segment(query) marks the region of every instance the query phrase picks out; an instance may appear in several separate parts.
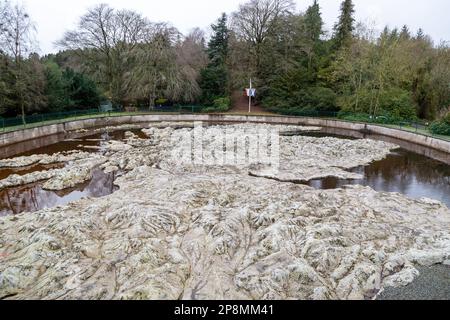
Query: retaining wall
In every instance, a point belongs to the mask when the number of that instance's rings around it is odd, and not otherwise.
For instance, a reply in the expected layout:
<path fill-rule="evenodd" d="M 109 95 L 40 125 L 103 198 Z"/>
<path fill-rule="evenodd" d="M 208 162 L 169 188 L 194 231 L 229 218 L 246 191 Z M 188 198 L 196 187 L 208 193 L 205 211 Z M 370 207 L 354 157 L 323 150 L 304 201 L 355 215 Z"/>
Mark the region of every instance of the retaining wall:
<path fill-rule="evenodd" d="M 210 115 L 171 115 L 147 115 L 125 116 L 108 117 L 80 120 L 22 130 L 0 134 L 0 147 L 30 140 L 77 130 L 119 125 L 128 124 L 144 124 L 154 122 L 172 122 L 193 121 L 237 123 L 247 122 L 258 123 L 284 124 L 316 126 L 334 128 L 357 131 L 361 131 L 369 134 L 382 135 L 402 140 L 441 151 L 450 153 L 450 142 L 423 135 L 396 129 L 374 125 L 348 122 L 336 120 L 332 120 L 313 118 L 290 117 L 280 116 L 253 116 L 216 114 Z"/>

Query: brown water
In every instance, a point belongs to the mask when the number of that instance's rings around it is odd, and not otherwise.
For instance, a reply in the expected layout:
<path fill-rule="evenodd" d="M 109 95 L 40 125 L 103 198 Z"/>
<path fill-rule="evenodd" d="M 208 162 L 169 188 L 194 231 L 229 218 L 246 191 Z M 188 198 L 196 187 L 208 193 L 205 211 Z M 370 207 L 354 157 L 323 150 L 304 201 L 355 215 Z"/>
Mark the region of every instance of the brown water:
<path fill-rule="evenodd" d="M 421 155 L 416 154 L 403 149 L 395 151 L 385 159 L 371 164 L 367 166 L 354 169 L 349 171 L 363 174 L 365 179 L 357 180 L 345 180 L 334 178 L 328 178 L 310 181 L 308 185 L 318 189 L 334 189 L 342 187 L 346 185 L 359 185 L 368 186 L 377 191 L 392 192 L 396 192 L 401 193 L 415 199 L 419 199 L 425 197 L 441 201 L 450 207 L 450 166 L 438 161 L 433 160 Z"/>
<path fill-rule="evenodd" d="M 393 143 L 403 147 L 394 151 L 383 160 L 375 162 L 367 166 L 359 167 L 349 171 L 364 175 L 364 179 L 358 180 L 347 180 L 335 178 L 334 177 L 309 181 L 308 185 L 317 189 L 334 189 L 342 187 L 346 185 L 359 185 L 368 186 L 377 191 L 384 192 L 398 192 L 415 199 L 419 199 L 425 197 L 441 201 L 450 207 L 450 154 L 392 138 L 383 136 L 366 135 L 359 132 L 339 129 L 324 128 L 321 132 L 313 132 L 303 133 L 302 135 L 318 137 L 336 137 L 344 139 L 354 139 L 369 138 Z"/>
<path fill-rule="evenodd" d="M 366 166 L 353 169 L 352 171 L 363 174 L 365 178 L 360 180 L 342 180 L 335 178 L 329 178 L 310 181 L 306 184 L 319 189 L 332 189 L 344 186 L 357 184 L 371 187 L 378 191 L 399 192 L 412 198 L 426 197 L 441 201 L 450 207 L 450 154 L 395 139 L 382 136 L 368 136 L 359 132 L 334 129 L 325 129 L 321 132 L 298 133 L 302 135 L 321 137 L 327 137 L 331 136 L 348 139 L 370 138 L 387 141 L 400 145 L 402 149 L 396 150 L 385 159 Z M 52 192 L 43 190 L 40 183 L 0 191 L 0 215 L 17 214 L 25 212 L 34 212 L 44 208 L 48 208 L 66 204 L 87 197 L 100 197 L 111 194 L 118 188 L 114 186 L 115 175 L 111 174 L 107 175 L 100 170 L 96 170 L 92 180 L 74 189 L 65 190 L 61 192 Z M 33 150 L 24 151 L 22 145 L 7 147 L 9 152 L 16 151 L 15 156 L 26 156 L 34 154 L 52 154 L 63 151 L 81 150 L 91 152 L 102 152 L 101 146 L 108 140 L 123 140 L 125 131 L 117 131 L 110 133 L 89 133 L 59 137 L 64 140 L 54 143 L 55 137 L 28 142 L 28 147 L 35 146 Z M 25 168 L 0 170 L 0 179 L 4 179 L 11 174 L 23 175 L 34 171 L 47 170 L 62 165 L 58 164 L 51 166 L 42 166 L 38 165 Z M 131 130 L 136 134 L 145 139 L 143 132 Z M 5 159 L 5 155 L 0 148 L 0 153 Z"/>
<path fill-rule="evenodd" d="M 0 216 L 30 212 L 35 212 L 45 208 L 50 208 L 66 204 L 83 198 L 90 197 L 97 198 L 111 194 L 119 189 L 114 184 L 115 177 L 114 174 L 106 174 L 101 170 L 94 170 L 92 180 L 87 183 L 79 185 L 75 188 L 56 192 L 43 190 L 41 183 L 36 183 L 0 191 Z"/>
<path fill-rule="evenodd" d="M 119 130 L 111 132 L 96 132 L 90 131 L 83 133 L 73 133 L 59 134 L 35 139 L 3 147 L 0 147 L 0 159 L 22 156 L 29 156 L 35 154 L 47 154 L 51 155 L 60 152 L 78 150 L 89 152 L 98 152 L 94 149 L 89 149 L 89 147 L 100 147 L 103 142 L 111 140 L 123 140 L 124 138 L 125 132 L 130 131 L 144 139 L 146 138 L 145 134 L 140 130 Z"/>
<path fill-rule="evenodd" d="M 93 171 L 93 177 L 89 182 L 79 185 L 75 188 L 56 192 L 43 190 L 42 187 L 43 183 L 39 182 L 23 186 L 8 189 L 0 190 L 0 216 L 30 212 L 35 212 L 45 208 L 50 208 L 62 205 L 88 197 L 102 197 L 113 193 L 118 189 L 114 184 L 115 174 L 105 174 L 101 169 Z M 71 137 L 62 141 L 48 145 L 45 144 L 49 141 L 54 142 L 53 137 L 48 137 L 48 140 L 42 139 L 31 141 L 32 145 L 40 146 L 35 149 L 18 153 L 13 156 L 29 156 L 35 154 L 47 154 L 51 155 L 58 152 L 78 150 L 89 152 L 102 152 L 101 146 L 107 141 L 112 140 L 123 140 L 126 131 L 122 130 L 108 133 L 99 133 L 93 134 L 85 133 L 84 137 L 79 136 Z M 61 168 L 65 165 L 64 164 L 55 164 L 51 165 L 33 165 L 28 167 L 0 169 L 0 179 L 6 179 L 10 174 L 25 175 L 33 172 Z M 23 146 L 18 145 L 8 146 L 8 150 L 23 150 Z M 140 131 L 130 130 L 142 138 L 146 136 Z"/>
<path fill-rule="evenodd" d="M 48 170 L 61 168 L 65 165 L 61 164 L 44 165 L 36 164 L 38 165 L 33 165 L 26 167 L 14 168 L 0 169 L 0 180 L 6 179 L 8 177 L 13 174 L 22 176 L 31 173 L 39 171 L 48 171 Z"/>

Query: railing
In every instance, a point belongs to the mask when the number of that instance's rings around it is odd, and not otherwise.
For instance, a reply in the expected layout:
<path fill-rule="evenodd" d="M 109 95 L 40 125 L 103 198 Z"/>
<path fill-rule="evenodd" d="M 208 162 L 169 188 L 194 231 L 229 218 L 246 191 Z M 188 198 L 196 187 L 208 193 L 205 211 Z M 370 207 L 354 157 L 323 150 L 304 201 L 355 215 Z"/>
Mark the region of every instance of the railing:
<path fill-rule="evenodd" d="M 98 109 L 82 110 L 76 110 L 67 112 L 63 112 L 29 115 L 25 116 L 25 125 L 21 116 L 19 116 L 12 118 L 4 118 L 0 117 L 0 132 L 6 132 L 13 131 L 45 125 L 57 124 L 70 120 L 74 120 L 95 117 L 105 117 L 115 115 L 151 114 L 152 113 L 181 113 L 183 114 L 198 113 L 202 112 L 202 107 L 196 106 L 178 106 L 174 107 L 156 107 L 152 109 L 146 108 L 137 108 L 136 111 L 131 112 L 123 111 L 99 111 Z"/>
<path fill-rule="evenodd" d="M 118 111 L 104 112 L 97 109 L 85 110 L 76 110 L 68 112 L 62 112 L 43 114 L 30 115 L 25 117 L 25 124 L 23 124 L 22 117 L 10 118 L 0 118 L 0 132 L 7 132 L 47 125 L 56 124 L 73 120 L 124 115 L 147 114 L 163 114 L 167 113 L 180 114 L 195 114 L 202 113 L 203 107 L 199 106 L 172 106 L 168 107 L 158 106 L 151 109 L 147 108 L 137 108 L 130 112 L 124 111 Z M 423 121 L 407 121 L 394 119 L 387 116 L 379 116 L 375 117 L 370 115 L 339 112 L 316 111 L 306 112 L 288 112 L 278 115 L 321 118 L 379 125 L 424 135 L 448 141 L 450 141 L 450 136 L 437 135 L 430 132 L 429 128 L 429 124 Z"/>
<path fill-rule="evenodd" d="M 93 109 L 89 110 L 78 110 L 67 112 L 62 112 L 42 114 L 27 115 L 24 119 L 25 121 L 25 125 L 21 116 L 13 118 L 0 118 L 0 130 L 4 132 L 7 131 L 12 131 L 24 128 L 29 128 L 49 123 L 56 123 L 69 118 L 88 117 L 101 114 L 98 109 Z"/>
<path fill-rule="evenodd" d="M 389 128 L 393 128 L 415 133 L 443 140 L 450 141 L 450 136 L 434 134 L 429 130 L 430 124 L 422 120 L 401 120 L 385 115 L 373 116 L 366 114 L 362 114 L 346 112 L 318 111 L 292 111 L 280 113 L 284 115 L 303 117 L 323 118 L 325 119 L 345 121 L 357 123 L 364 123 L 388 127 Z"/>

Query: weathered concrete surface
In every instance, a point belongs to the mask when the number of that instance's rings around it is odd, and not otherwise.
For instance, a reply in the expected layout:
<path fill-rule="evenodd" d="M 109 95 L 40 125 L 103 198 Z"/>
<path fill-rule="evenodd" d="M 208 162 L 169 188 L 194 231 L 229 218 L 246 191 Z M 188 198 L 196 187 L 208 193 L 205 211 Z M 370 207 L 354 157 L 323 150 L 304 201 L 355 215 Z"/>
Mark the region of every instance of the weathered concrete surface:
<path fill-rule="evenodd" d="M 316 179 L 328 177 L 336 177 L 340 179 L 363 179 L 363 175 L 349 172 L 349 169 L 366 165 L 375 161 L 382 160 L 392 151 L 398 148 L 398 146 L 388 143 L 363 139 L 359 140 L 345 140 L 333 138 L 318 138 L 301 136 L 281 137 L 281 161 L 280 166 L 275 174 L 270 174 L 266 169 L 258 170 L 254 168 L 249 172 L 254 176 L 261 176 L 287 182 L 296 182 L 300 181 L 305 182 Z"/>
<path fill-rule="evenodd" d="M 113 126 L 138 123 L 147 124 L 153 122 L 191 122 L 195 121 L 214 122 L 241 122 L 263 123 L 280 124 L 301 125 L 325 127 L 336 128 L 359 131 L 364 130 L 376 134 L 392 137 L 445 152 L 450 152 L 450 142 L 422 135 L 380 126 L 354 123 L 336 120 L 329 120 L 323 119 L 277 116 L 246 116 L 221 114 L 209 115 L 144 115 L 111 117 L 100 118 L 68 122 L 63 124 L 49 126 L 22 130 L 9 133 L 4 133 L 0 135 L 0 146 L 5 146 L 23 141 L 64 132 L 80 130 L 98 127 Z"/>
<path fill-rule="evenodd" d="M 18 157 L 10 159 L 6 159 L 0 160 L 0 169 L 5 168 L 16 168 L 25 167 L 38 164 L 47 165 L 78 160 L 86 158 L 90 156 L 90 153 L 84 152 L 74 151 L 76 152 L 70 152 L 58 153 L 51 155 L 42 154 L 22 157 Z"/>
<path fill-rule="evenodd" d="M 145 140 L 129 135 L 126 143 L 114 142 L 104 156 L 107 160 L 102 166 L 106 170 L 123 170 L 128 172 L 115 181 L 120 188 L 115 194 L 98 199 L 83 199 L 65 206 L 12 217 L 0 218 L 0 298 L 17 299 L 362 299 L 373 299 L 384 287 L 409 285 L 419 274 L 415 264 L 427 266 L 450 260 L 450 211 L 445 205 L 430 199 L 413 200 L 396 193 L 380 193 L 368 188 L 357 186 L 334 190 L 316 190 L 307 186 L 248 176 L 241 168 L 178 167 L 179 162 L 166 160 L 178 146 L 174 128 L 149 130 L 149 139 Z M 298 140 L 294 137 L 282 137 L 295 148 L 311 144 L 323 145 L 328 138 L 313 140 Z M 327 154 L 327 148 L 311 147 L 308 156 L 318 160 L 310 163 L 320 166 L 321 152 Z M 336 161 L 358 161 L 362 158 L 343 152 Z M 377 142 L 366 140 L 367 145 Z M 343 139 L 341 146 L 349 143 Z M 340 149 L 335 140 L 334 147 Z"/>
<path fill-rule="evenodd" d="M 450 211 L 442 204 L 408 199 L 400 194 L 379 193 L 359 186 L 336 190 L 320 191 L 304 186 L 233 174 L 175 174 L 143 166 L 116 180 L 121 189 L 115 194 L 99 199 L 86 199 L 61 208 L 47 209 L 34 214 L 0 219 L 0 247 L 2 251 L 0 269 L 0 297 L 16 299 L 372 299 L 383 287 L 408 285 L 419 274 L 413 264 L 430 264 L 442 262 L 450 257 Z"/>
<path fill-rule="evenodd" d="M 190 170 L 194 172 L 199 169 L 195 164 L 202 162 L 210 162 L 212 166 L 223 163 L 223 159 L 233 159 L 232 164 L 244 174 L 249 173 L 254 176 L 270 178 L 280 181 L 289 182 L 305 182 L 315 179 L 330 177 L 336 177 L 342 179 L 363 179 L 361 175 L 348 171 L 351 169 L 384 159 L 391 151 L 397 149 L 396 145 L 384 142 L 364 139 L 356 140 L 329 138 L 320 138 L 301 136 L 283 136 L 283 134 L 292 132 L 321 130 L 319 127 L 310 127 L 258 124 L 242 124 L 196 128 L 193 135 L 202 140 L 202 154 L 194 154 L 195 158 L 187 164 L 178 162 L 185 155 L 191 156 L 191 152 L 186 152 L 185 147 L 190 143 L 185 139 L 191 140 L 192 129 L 182 129 L 172 132 L 150 129 L 142 130 L 151 136 L 163 133 L 170 134 L 171 138 L 166 137 L 165 140 L 171 140 L 171 144 L 164 149 L 172 151 L 173 155 L 164 157 L 160 165 L 168 170 Z M 274 128 L 277 135 L 279 156 L 275 160 L 256 156 L 267 152 L 266 148 L 257 148 L 261 145 L 254 139 L 248 139 L 248 156 L 244 147 L 233 144 L 229 145 L 225 153 L 223 152 L 224 144 L 230 144 L 232 135 L 244 142 L 245 137 L 261 137 L 271 133 Z M 239 147 L 241 152 L 236 152 Z"/>
<path fill-rule="evenodd" d="M 93 170 L 107 161 L 106 157 L 96 154 L 92 154 L 81 152 L 79 153 L 72 153 L 69 155 L 65 155 L 57 154 L 53 160 L 51 156 L 42 156 L 42 164 L 62 163 L 67 162 L 63 168 L 53 169 L 46 171 L 38 171 L 22 175 L 18 175 L 14 174 L 0 181 L 0 190 L 24 185 L 42 181 L 46 181 L 43 185 L 43 189 L 57 191 L 72 188 L 91 179 Z M 25 157 L 18 158 L 24 166 L 29 162 Z M 40 156 L 31 156 L 32 161 Z M 7 161 L 14 161 L 12 158 Z M 57 159 L 60 161 L 55 161 Z"/>
<path fill-rule="evenodd" d="M 57 124 L 55 125 L 51 125 L 33 128 L 31 129 L 24 129 L 16 131 L 4 133 L 0 133 L 0 146 L 5 146 L 16 143 L 28 140 L 31 140 L 42 137 L 59 134 L 59 133 L 64 132 L 64 124 Z"/>

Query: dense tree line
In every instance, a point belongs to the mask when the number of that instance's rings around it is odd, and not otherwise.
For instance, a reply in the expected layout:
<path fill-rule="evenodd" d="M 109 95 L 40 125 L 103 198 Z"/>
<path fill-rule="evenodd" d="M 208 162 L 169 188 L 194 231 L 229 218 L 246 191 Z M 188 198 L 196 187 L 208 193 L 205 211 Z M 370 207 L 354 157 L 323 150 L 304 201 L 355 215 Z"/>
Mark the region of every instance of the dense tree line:
<path fill-rule="evenodd" d="M 54 61 L 54 56 L 39 57 L 35 52 L 36 44 L 34 40 L 35 28 L 30 17 L 23 6 L 0 0 L 0 116 L 13 116 L 20 115 L 25 123 L 25 115 L 34 113 L 51 112 L 97 107 L 101 98 L 101 94 L 94 81 L 90 80 L 88 76 L 77 72 L 70 68 L 59 65 Z"/>
<path fill-rule="evenodd" d="M 153 108 L 157 99 L 167 99 L 171 101 L 183 103 L 194 103 L 201 94 L 199 83 L 200 71 L 207 63 L 203 32 L 198 29 L 193 30 L 189 35 L 183 37 L 177 29 L 165 23 L 153 23 L 136 12 L 125 10 L 116 10 L 104 4 L 93 8 L 81 18 L 76 30 L 67 32 L 62 40 L 58 43 L 60 47 L 79 57 L 80 67 L 93 77 L 107 97 L 117 105 L 142 105 Z"/>
<path fill-rule="evenodd" d="M 229 16 L 223 14 L 211 27 L 209 41 L 202 30 L 196 29 L 185 36 L 168 23 L 153 23 L 135 11 L 114 9 L 104 4 L 91 8 L 80 18 L 76 29 L 67 32 L 57 44 L 61 51 L 57 54 L 40 57 L 35 53 L 33 35 L 35 30 L 30 18 L 23 7 L 0 0 L 0 115 L 15 115 L 97 107 L 101 100 L 111 100 L 116 107 L 136 107 L 152 109 L 159 104 L 198 104 L 206 107 L 208 111 L 225 111 L 230 107 L 232 94 L 246 87 L 250 77 L 258 89 L 257 102 L 269 110 L 286 114 L 302 114 L 314 112 L 340 112 L 341 116 L 374 117 L 382 116 L 397 120 L 422 118 L 431 120 L 445 115 L 450 105 L 450 51 L 447 43 L 435 44 L 421 29 L 413 35 L 406 25 L 399 29 L 388 29 L 378 32 L 368 25 L 355 21 L 353 0 L 343 0 L 338 21 L 330 32 L 325 30 L 319 2 L 314 0 L 305 12 L 297 12 L 292 0 L 248 0 Z"/>
<path fill-rule="evenodd" d="M 432 119 L 448 111 L 450 104 L 450 52 L 448 44 L 442 43 L 437 46 L 420 30 L 413 36 L 406 25 L 400 30 L 386 28 L 379 34 L 370 26 L 354 21 L 354 5 L 351 0 L 342 1 L 340 17 L 331 34 L 327 34 L 323 27 L 319 3 L 315 0 L 305 13 L 295 13 L 290 0 L 252 0 L 241 7 L 234 17 L 238 42 L 235 46 L 243 46 L 240 50 L 240 64 L 253 71 L 253 76 L 260 91 L 259 99 L 263 106 L 274 111 L 291 114 L 299 114 L 315 111 L 341 111 L 368 117 L 385 116 L 396 120 L 421 118 Z M 254 62 L 246 64 L 242 58 L 247 51 L 249 56 L 246 60 Z M 237 77 L 241 78 L 242 74 L 237 73 Z"/>

